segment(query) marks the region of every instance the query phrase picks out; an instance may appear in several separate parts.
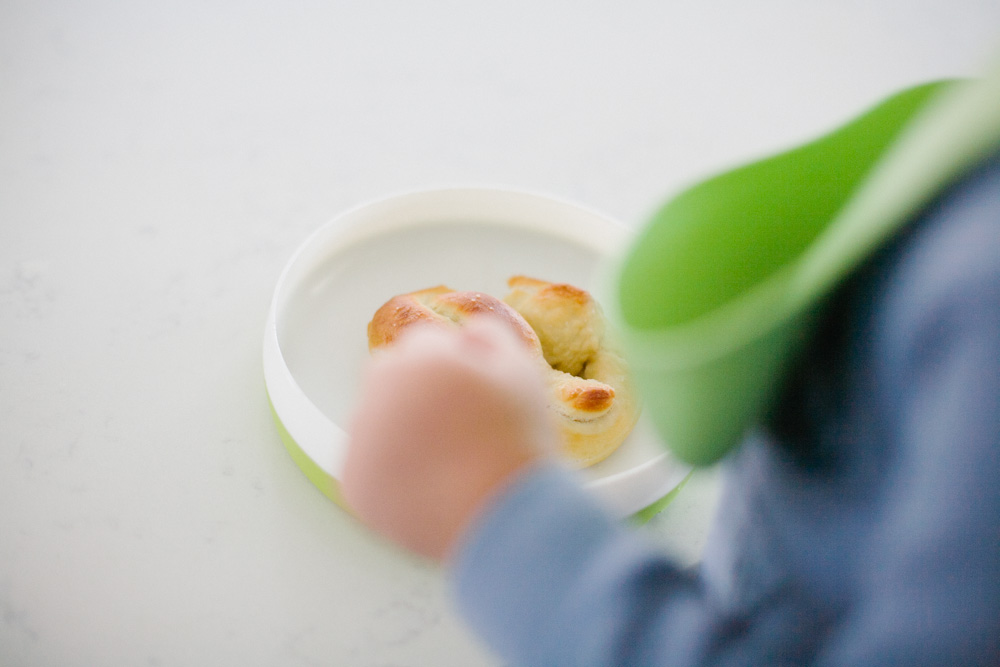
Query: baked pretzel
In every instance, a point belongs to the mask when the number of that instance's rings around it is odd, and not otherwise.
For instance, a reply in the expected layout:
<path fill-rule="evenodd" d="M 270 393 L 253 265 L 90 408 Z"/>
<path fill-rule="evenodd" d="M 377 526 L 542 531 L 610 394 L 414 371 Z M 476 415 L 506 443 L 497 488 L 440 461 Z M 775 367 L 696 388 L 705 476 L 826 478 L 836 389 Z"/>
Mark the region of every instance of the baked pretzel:
<path fill-rule="evenodd" d="M 597 304 L 587 292 L 573 286 L 548 282 L 516 275 L 508 281 L 510 292 L 504 301 L 480 292 L 456 291 L 443 285 L 395 296 L 377 310 L 368 326 L 368 341 L 371 352 L 389 345 L 408 327 L 419 322 L 456 327 L 472 316 L 490 316 L 504 322 L 537 358 L 547 387 L 549 405 L 561 434 L 563 450 L 571 462 L 580 467 L 590 466 L 606 458 L 620 446 L 636 423 L 639 410 L 623 358 L 609 346 L 603 314 Z"/>

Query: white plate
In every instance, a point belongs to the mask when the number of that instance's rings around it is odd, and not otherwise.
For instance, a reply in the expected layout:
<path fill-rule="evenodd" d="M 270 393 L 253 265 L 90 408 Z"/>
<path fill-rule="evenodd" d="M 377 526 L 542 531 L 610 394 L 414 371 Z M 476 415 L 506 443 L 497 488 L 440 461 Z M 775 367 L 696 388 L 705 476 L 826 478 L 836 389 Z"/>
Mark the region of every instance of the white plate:
<path fill-rule="evenodd" d="M 353 409 L 362 368 L 368 356 L 366 326 L 375 310 L 393 295 L 439 284 L 504 296 L 508 276 L 519 274 L 573 284 L 592 291 L 599 266 L 625 239 L 625 228 L 613 221 L 573 204 L 523 192 L 478 188 L 455 188 L 404 193 L 353 209 L 322 227 L 297 250 L 278 281 L 264 337 L 264 368 L 267 391 L 285 446 L 304 472 L 329 497 L 342 505 L 337 486 L 346 447 L 345 426 Z M 659 501 L 677 487 L 691 469 L 675 460 L 661 446 L 644 418 L 619 450 L 606 460 L 580 472 L 585 485 L 622 518 Z"/>

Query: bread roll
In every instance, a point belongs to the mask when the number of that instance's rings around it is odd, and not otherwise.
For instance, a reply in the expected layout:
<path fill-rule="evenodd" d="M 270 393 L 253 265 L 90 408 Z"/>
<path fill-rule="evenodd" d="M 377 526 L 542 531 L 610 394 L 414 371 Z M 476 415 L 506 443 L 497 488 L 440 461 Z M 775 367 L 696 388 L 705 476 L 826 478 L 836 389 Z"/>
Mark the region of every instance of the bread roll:
<path fill-rule="evenodd" d="M 547 388 L 548 408 L 552 411 L 561 436 L 563 451 L 569 461 L 579 467 L 590 466 L 606 458 L 622 444 L 637 421 L 639 410 L 626 365 L 620 354 L 611 347 L 604 317 L 598 305 L 586 291 L 566 284 L 554 283 L 516 275 L 508 281 L 510 292 L 503 301 L 482 292 L 456 291 L 442 285 L 395 296 L 377 310 L 368 326 L 369 350 L 374 351 L 390 345 L 408 327 L 418 323 L 449 327 L 460 326 L 470 317 L 485 316 L 496 318 L 509 327 L 537 359 Z"/>

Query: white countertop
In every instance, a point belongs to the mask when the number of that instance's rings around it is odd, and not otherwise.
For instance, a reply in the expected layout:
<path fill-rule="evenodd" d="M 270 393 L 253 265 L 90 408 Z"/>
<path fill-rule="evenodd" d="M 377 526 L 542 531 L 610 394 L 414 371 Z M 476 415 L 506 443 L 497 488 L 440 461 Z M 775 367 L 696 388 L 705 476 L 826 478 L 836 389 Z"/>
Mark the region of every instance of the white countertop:
<path fill-rule="evenodd" d="M 274 283 L 293 250 L 318 226 L 347 207 L 402 190 L 446 184 L 505 185 L 571 199 L 634 225 L 675 189 L 714 170 L 811 138 L 901 86 L 935 77 L 976 74 L 1000 43 L 1000 5 L 995 0 L 760 2 L 281 2 L 15 2 L 0 3 L 0 665 L 234 665 L 469 666 L 498 664 L 455 615 L 443 575 L 376 540 L 311 486 L 282 447 L 270 416 L 260 368 L 263 326 Z M 716 474 L 702 472 L 645 531 L 687 564 L 697 560 L 714 506 Z"/>

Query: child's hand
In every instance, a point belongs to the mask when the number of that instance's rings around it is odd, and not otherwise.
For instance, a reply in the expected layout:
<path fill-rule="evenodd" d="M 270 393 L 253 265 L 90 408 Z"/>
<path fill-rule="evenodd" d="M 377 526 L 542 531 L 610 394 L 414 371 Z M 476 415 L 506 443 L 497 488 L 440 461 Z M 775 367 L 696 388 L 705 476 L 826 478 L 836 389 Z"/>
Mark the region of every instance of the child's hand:
<path fill-rule="evenodd" d="M 520 469 L 555 449 L 556 435 L 547 413 L 538 364 L 518 341 L 497 323 L 482 318 L 454 331 L 431 328 L 415 328 L 373 361 L 363 386 L 360 404 L 353 421 L 341 487 L 345 498 L 360 519 L 372 528 L 413 551 L 437 559 L 446 558 L 466 525 L 485 501 Z"/>

